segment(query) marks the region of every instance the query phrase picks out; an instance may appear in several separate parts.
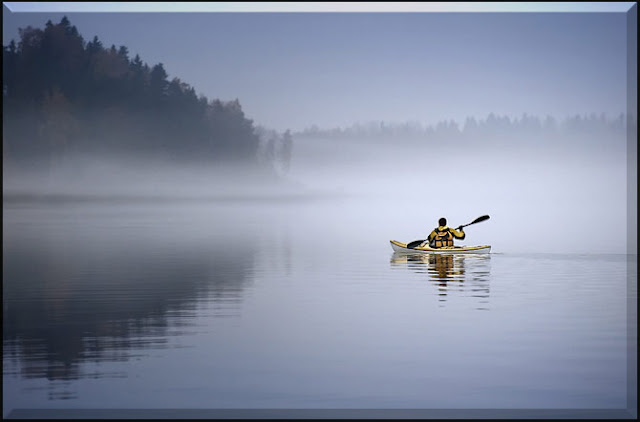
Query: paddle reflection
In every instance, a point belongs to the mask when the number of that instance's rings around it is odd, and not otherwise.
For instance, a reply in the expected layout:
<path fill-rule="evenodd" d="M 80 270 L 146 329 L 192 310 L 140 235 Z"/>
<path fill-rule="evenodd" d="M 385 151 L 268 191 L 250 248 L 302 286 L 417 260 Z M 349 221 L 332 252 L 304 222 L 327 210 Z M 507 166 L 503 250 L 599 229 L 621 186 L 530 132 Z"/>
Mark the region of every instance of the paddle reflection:
<path fill-rule="evenodd" d="M 436 287 L 440 302 L 446 302 L 447 296 L 457 291 L 463 296 L 473 297 L 478 299 L 477 309 L 488 309 L 490 269 L 490 254 L 474 255 L 432 254 L 412 254 L 394 253 L 391 259 L 391 267 L 405 268 L 419 274 L 426 275 L 429 281 Z"/>

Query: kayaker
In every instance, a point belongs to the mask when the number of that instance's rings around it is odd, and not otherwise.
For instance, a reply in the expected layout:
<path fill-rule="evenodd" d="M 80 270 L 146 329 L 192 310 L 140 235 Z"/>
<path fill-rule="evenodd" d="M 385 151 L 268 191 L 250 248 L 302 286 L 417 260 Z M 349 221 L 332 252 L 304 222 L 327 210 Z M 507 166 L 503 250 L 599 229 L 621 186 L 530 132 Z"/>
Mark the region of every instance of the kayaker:
<path fill-rule="evenodd" d="M 452 247 L 454 246 L 454 238 L 462 240 L 466 237 L 462 225 L 455 229 L 447 226 L 447 222 L 446 218 L 439 218 L 439 226 L 432 231 L 428 237 L 428 243 L 431 248 Z"/>

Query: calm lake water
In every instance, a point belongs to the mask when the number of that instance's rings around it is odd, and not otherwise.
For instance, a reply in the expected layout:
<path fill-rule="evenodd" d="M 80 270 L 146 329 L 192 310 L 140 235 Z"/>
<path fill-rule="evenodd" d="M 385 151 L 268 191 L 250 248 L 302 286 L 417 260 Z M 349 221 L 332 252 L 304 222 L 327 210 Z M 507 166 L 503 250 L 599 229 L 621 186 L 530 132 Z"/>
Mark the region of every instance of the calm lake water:
<path fill-rule="evenodd" d="M 3 416 L 19 416 L 38 409 L 267 409 L 256 416 L 268 414 L 268 409 L 352 409 L 474 410 L 550 411 L 551 416 L 567 412 L 582 415 L 626 409 L 635 378 L 629 377 L 630 350 L 637 350 L 628 304 L 637 301 L 636 261 L 622 254 L 555 254 L 510 252 L 493 243 L 486 231 L 495 219 L 468 228 L 466 244 L 494 244 L 492 254 L 473 256 L 408 256 L 393 254 L 388 240 L 412 241 L 425 235 L 435 222 L 405 222 L 401 213 L 367 213 L 377 203 L 345 198 L 280 198 L 270 200 L 169 202 L 165 201 L 22 203 L 5 202 L 3 209 Z"/>

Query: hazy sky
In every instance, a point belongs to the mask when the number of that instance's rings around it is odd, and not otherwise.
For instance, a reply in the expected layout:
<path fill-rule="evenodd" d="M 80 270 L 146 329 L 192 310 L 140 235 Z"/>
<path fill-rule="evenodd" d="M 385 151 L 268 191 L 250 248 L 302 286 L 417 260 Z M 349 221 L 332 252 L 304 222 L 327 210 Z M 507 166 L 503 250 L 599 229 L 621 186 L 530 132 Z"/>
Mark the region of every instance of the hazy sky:
<path fill-rule="evenodd" d="M 247 116 L 257 124 L 280 130 L 300 130 L 310 126 L 330 127 L 377 120 L 392 122 L 416 121 L 430 125 L 449 118 L 462 123 L 467 116 L 484 119 L 490 112 L 517 117 L 524 113 L 561 118 L 574 114 L 603 113 L 613 116 L 626 112 L 626 12 L 635 3 L 516 3 L 509 6 L 486 3 L 357 3 L 331 7 L 331 3 L 279 3 L 168 3 L 163 6 L 172 12 L 157 13 L 144 10 L 161 10 L 159 3 L 4 3 L 3 44 L 19 39 L 18 29 L 31 25 L 42 29 L 49 18 L 56 24 L 66 14 L 87 42 L 96 34 L 105 45 L 128 46 L 132 58 L 136 53 L 151 66 L 162 62 L 171 79 L 176 76 L 210 99 L 239 100 Z M 107 12 L 127 9 L 139 12 Z"/>

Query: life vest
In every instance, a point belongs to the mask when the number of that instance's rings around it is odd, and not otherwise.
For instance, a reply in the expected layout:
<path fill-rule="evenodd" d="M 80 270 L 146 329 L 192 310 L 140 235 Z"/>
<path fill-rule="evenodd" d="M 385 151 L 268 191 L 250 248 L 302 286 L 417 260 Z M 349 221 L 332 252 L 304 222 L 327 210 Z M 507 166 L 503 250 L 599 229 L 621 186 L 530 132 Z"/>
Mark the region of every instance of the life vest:
<path fill-rule="evenodd" d="M 435 248 L 448 247 L 453 247 L 454 245 L 453 236 L 448 227 L 443 230 L 439 230 L 439 228 L 435 229 L 435 236 L 431 242 L 431 247 Z"/>

